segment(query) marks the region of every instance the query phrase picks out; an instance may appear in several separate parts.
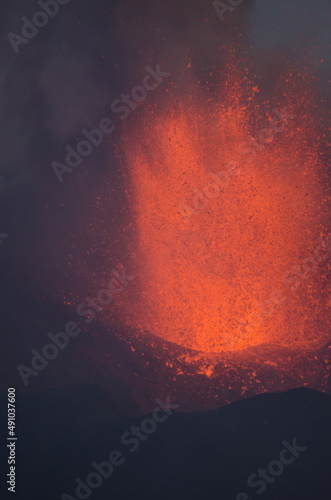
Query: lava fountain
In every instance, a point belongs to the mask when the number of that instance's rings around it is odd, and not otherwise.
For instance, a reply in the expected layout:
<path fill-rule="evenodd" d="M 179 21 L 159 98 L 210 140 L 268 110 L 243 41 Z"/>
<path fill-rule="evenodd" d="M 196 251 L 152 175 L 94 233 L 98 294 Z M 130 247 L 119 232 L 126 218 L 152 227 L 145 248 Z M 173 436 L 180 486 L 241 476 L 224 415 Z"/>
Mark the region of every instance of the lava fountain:
<path fill-rule="evenodd" d="M 151 94 L 122 126 L 117 155 L 125 185 L 118 192 L 118 211 L 123 215 L 120 235 L 113 239 L 123 246 L 118 260 L 129 275 L 137 277 L 106 307 L 95 305 L 99 321 L 92 324 L 95 348 L 89 350 L 98 368 L 102 366 L 105 381 L 121 380 L 144 412 L 153 410 L 155 397 L 173 396 L 183 411 L 215 408 L 240 398 L 302 386 L 324 391 L 331 391 L 330 288 L 328 277 L 331 260 L 330 196 L 324 130 L 323 111 L 313 78 L 291 68 L 270 91 L 250 80 L 248 71 L 232 61 L 219 74 L 210 75 L 209 81 L 175 84 L 169 79 L 162 82 L 164 94 Z M 88 204 L 84 219 L 93 235 L 92 259 L 78 260 L 79 277 L 76 289 L 65 303 L 76 306 L 88 295 L 102 298 L 114 268 L 112 231 L 114 200 L 110 206 L 111 176 L 104 177 L 104 197 L 99 192 L 93 218 Z"/>
<path fill-rule="evenodd" d="M 202 355 L 244 352 L 248 348 L 267 345 L 305 352 L 317 349 L 327 343 L 329 328 L 327 271 L 331 262 L 327 258 L 330 242 L 328 228 L 329 191 L 320 128 L 312 81 L 306 76 L 292 70 L 280 79 L 275 95 L 269 101 L 260 96 L 260 89 L 249 80 L 248 72 L 240 70 L 232 61 L 227 68 L 227 78 L 208 85 L 195 83 L 183 94 L 168 87 L 157 105 L 144 105 L 135 121 L 126 127 L 120 155 L 125 158 L 127 186 L 135 231 L 132 241 L 130 269 L 135 269 L 140 283 L 126 302 L 124 314 L 128 325 L 189 349 L 193 349 Z M 321 252 L 322 260 L 313 261 L 314 252 Z"/>

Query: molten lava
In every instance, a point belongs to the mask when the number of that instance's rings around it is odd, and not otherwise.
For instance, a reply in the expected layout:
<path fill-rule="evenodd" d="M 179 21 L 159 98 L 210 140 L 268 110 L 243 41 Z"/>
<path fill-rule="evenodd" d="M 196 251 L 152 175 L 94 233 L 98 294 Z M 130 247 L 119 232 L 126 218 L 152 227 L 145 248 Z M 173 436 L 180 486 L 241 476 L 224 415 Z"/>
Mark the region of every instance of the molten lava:
<path fill-rule="evenodd" d="M 313 256 L 319 239 L 327 241 L 327 214 L 329 206 L 329 195 L 313 96 L 302 76 L 291 73 L 280 82 L 277 97 L 263 102 L 258 89 L 233 66 L 226 81 L 214 85 L 214 91 L 195 84 L 184 94 L 179 96 L 171 88 L 157 105 L 144 105 L 138 118 L 127 128 L 123 148 L 127 169 L 127 182 L 133 218 L 136 230 L 130 266 L 139 278 L 139 286 L 133 291 L 125 312 L 127 324 L 151 333 L 171 342 L 205 353 L 219 353 L 231 350 L 239 351 L 258 344 L 272 344 L 293 349 L 318 347 L 325 343 L 329 329 L 327 271 L 330 260 L 319 262 L 312 272 L 303 262 Z M 273 311 L 255 321 L 249 320 L 263 302 L 273 300 Z M 301 278 L 298 288 L 288 284 L 294 279 L 293 266 L 299 266 Z M 281 120 L 274 112 L 284 110 L 293 117 Z M 225 171 L 221 176 L 218 184 L 215 175 Z M 277 130 L 272 133 L 272 122 Z"/>

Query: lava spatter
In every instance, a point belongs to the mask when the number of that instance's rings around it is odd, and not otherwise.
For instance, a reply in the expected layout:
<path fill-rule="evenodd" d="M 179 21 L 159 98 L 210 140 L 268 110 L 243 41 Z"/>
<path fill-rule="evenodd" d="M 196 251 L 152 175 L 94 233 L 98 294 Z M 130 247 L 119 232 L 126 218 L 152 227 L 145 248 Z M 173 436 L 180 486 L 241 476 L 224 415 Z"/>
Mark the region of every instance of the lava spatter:
<path fill-rule="evenodd" d="M 327 213 L 329 205 L 329 192 L 323 177 L 325 170 L 321 153 L 316 109 L 307 95 L 310 91 L 293 70 L 281 80 L 277 99 L 264 102 L 255 85 L 249 82 L 245 72 L 241 78 L 239 69 L 230 67 L 226 81 L 219 82 L 212 91 L 194 83 L 180 98 L 171 96 L 171 91 L 157 105 L 148 105 L 124 135 L 122 155 L 124 159 L 133 220 L 136 230 L 136 236 L 132 245 L 131 265 L 139 276 L 139 285 L 125 306 L 126 323 L 177 344 L 205 353 L 220 353 L 269 343 L 293 349 L 323 344 L 329 325 L 327 306 L 328 291 L 326 277 L 329 261 L 322 263 L 294 292 L 284 281 L 284 273 L 313 255 L 319 237 L 327 232 Z M 267 300 L 278 289 L 285 299 L 246 336 L 238 326 L 247 320 L 255 309 L 255 304 Z M 215 179 L 220 172 L 228 172 L 223 174 L 216 190 Z M 229 171 L 230 164 L 236 173 Z"/>

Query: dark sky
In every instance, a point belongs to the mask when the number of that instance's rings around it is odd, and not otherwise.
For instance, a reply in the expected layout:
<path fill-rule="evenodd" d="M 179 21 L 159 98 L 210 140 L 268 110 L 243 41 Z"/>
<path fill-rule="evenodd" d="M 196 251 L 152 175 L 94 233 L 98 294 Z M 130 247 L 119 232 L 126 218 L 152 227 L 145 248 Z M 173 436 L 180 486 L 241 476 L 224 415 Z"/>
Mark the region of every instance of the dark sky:
<path fill-rule="evenodd" d="M 123 185 L 121 166 L 115 156 L 115 147 L 121 136 L 121 122 L 117 123 L 117 131 L 85 160 L 83 165 L 59 183 L 51 166 L 52 161 L 63 161 L 66 144 L 74 145 L 84 127 L 89 130 L 110 114 L 110 105 L 119 95 L 141 82 L 147 65 L 155 66 L 160 62 L 171 75 L 171 83 L 181 93 L 192 78 L 198 78 L 202 83 L 212 69 L 221 67 L 222 59 L 218 47 L 220 43 L 238 43 L 242 51 L 248 50 L 248 58 L 259 76 L 267 82 L 276 59 L 280 72 L 287 59 L 303 65 L 306 58 L 320 79 L 319 90 L 323 97 L 329 99 L 327 85 L 330 69 L 330 5 L 328 0 L 245 0 L 221 22 L 211 2 L 201 1 L 72 1 L 60 7 L 59 13 L 28 43 L 20 45 L 16 55 L 7 37 L 9 32 L 21 34 L 23 15 L 29 19 L 40 9 L 36 1 L 1 2 L 1 130 L 0 139 L 2 155 L 0 170 L 0 232 L 10 235 L 0 245 L 3 292 L 4 335 L 3 340 L 14 373 L 18 360 L 34 342 L 33 338 L 42 338 L 49 327 L 48 320 L 41 321 L 40 316 L 50 314 L 54 325 L 61 327 L 62 321 L 56 312 L 43 311 L 43 306 L 38 303 L 38 294 L 59 300 L 59 285 L 75 278 L 75 269 L 70 276 L 66 267 L 72 234 L 77 234 L 82 254 L 94 243 L 86 228 L 98 216 L 92 209 L 96 196 L 110 188 L 109 240 L 114 241 L 114 263 L 121 253 L 121 243 L 116 244 L 122 221 Z M 31 324 L 24 332 L 18 320 L 21 314 L 30 316 Z M 159 89 L 150 98 L 157 103 Z M 27 296 L 31 293 L 37 299 L 28 301 Z"/>

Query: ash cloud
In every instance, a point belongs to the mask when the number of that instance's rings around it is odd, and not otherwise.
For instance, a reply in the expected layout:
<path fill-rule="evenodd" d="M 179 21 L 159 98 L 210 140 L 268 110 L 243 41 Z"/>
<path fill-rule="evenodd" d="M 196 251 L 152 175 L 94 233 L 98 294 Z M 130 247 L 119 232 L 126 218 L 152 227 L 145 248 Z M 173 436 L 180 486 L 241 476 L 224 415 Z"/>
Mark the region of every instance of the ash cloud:
<path fill-rule="evenodd" d="M 249 63 L 262 77 L 265 92 L 272 88 L 273 73 L 285 68 L 284 60 L 291 58 L 303 62 L 317 32 L 322 31 L 316 44 L 321 48 L 313 54 L 322 55 L 327 48 L 324 21 L 327 2 L 321 2 L 312 20 L 309 14 L 315 4 L 313 0 L 297 3 L 277 2 L 278 16 L 272 25 L 275 8 L 273 1 L 247 0 L 226 15 L 222 23 L 210 1 L 137 1 L 73 0 L 60 8 L 60 12 L 26 45 L 21 44 L 19 53 L 15 54 L 7 38 L 8 32 L 22 33 L 22 15 L 30 19 L 39 8 L 37 1 L 16 0 L 7 5 L 1 4 L 2 66 L 0 77 L 2 91 L 0 101 L 2 161 L 0 171 L 1 232 L 15 235 L 2 244 L 3 263 L 7 263 L 12 274 L 34 273 L 47 289 L 60 268 L 66 263 L 74 234 L 78 234 L 85 253 L 91 244 L 91 239 L 83 237 L 91 221 L 85 207 L 93 204 L 100 193 L 105 194 L 104 179 L 110 175 L 113 188 L 110 193 L 112 214 L 109 221 L 110 236 L 115 242 L 119 237 L 119 228 L 122 222 L 123 186 L 121 167 L 115 157 L 114 148 L 121 134 L 121 122 L 115 135 L 107 141 L 60 185 L 51 167 L 52 160 L 63 161 L 66 145 L 81 139 L 82 128 L 92 129 L 103 118 L 109 116 L 112 101 L 142 81 L 146 65 L 162 64 L 171 74 L 173 87 L 181 94 L 193 79 L 199 80 L 203 85 L 214 68 L 222 68 L 223 55 L 220 48 L 221 44 L 235 44 L 240 55 L 247 53 Z M 274 42 L 270 45 L 270 22 L 273 30 Z M 322 65 L 319 69 L 321 78 L 327 73 Z M 287 18 L 281 16 L 281 9 L 286 10 Z M 293 32 L 301 35 L 294 38 Z"/>

